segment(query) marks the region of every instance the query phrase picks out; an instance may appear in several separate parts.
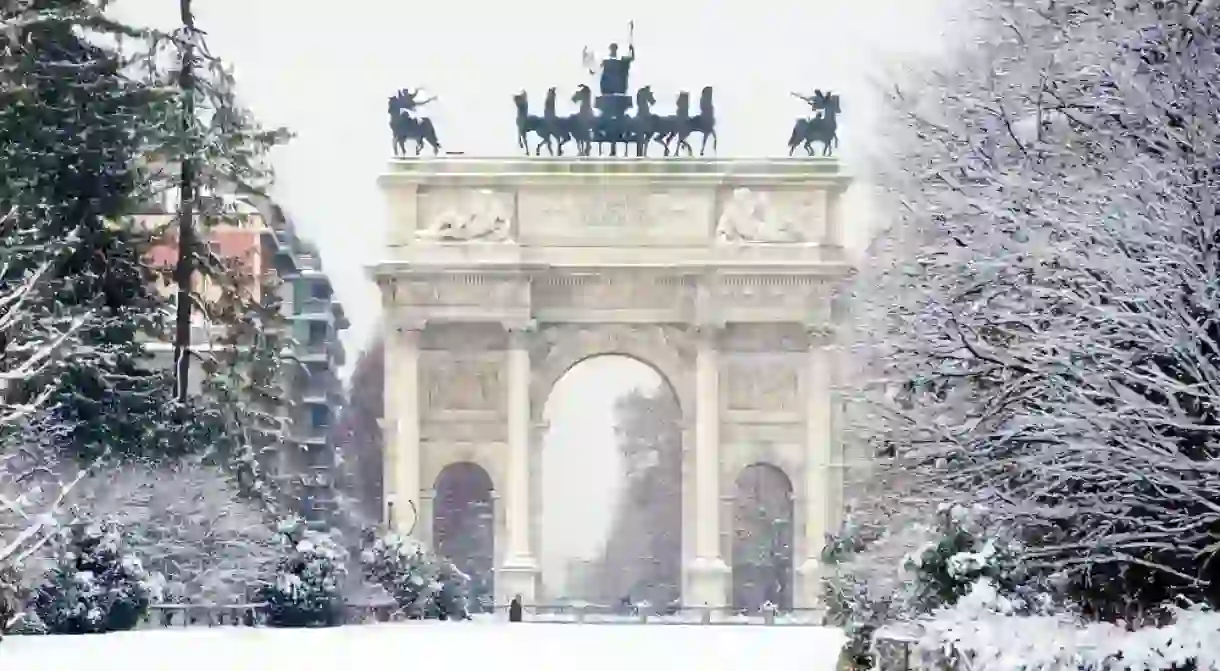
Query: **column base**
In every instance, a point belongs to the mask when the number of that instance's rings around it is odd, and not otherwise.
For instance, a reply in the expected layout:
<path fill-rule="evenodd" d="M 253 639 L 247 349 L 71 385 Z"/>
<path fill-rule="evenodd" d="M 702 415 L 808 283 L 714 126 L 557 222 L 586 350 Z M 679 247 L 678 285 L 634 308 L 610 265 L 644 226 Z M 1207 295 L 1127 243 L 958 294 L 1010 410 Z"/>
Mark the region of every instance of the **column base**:
<path fill-rule="evenodd" d="M 525 556 L 507 558 L 497 570 L 495 578 L 496 605 L 506 605 L 515 597 L 519 595 L 523 605 L 534 605 L 536 597 L 536 588 L 540 574 L 540 570 L 538 564 L 533 557 Z"/>
<path fill-rule="evenodd" d="M 696 558 L 687 565 L 687 586 L 683 593 L 683 604 L 687 607 L 724 608 L 729 604 L 729 589 L 731 578 L 731 569 L 720 557 Z"/>
<path fill-rule="evenodd" d="M 827 574 L 828 568 L 820 561 L 810 557 L 795 569 L 794 607 L 800 609 L 824 610 L 823 593 L 823 580 Z"/>

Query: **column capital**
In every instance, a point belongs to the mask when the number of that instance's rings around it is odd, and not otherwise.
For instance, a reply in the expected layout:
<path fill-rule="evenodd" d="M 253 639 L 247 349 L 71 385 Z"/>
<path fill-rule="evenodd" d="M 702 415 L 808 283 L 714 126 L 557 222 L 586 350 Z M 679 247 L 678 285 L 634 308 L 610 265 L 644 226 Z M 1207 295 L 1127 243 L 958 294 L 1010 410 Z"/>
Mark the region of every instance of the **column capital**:
<path fill-rule="evenodd" d="M 395 320 L 390 323 L 390 331 L 392 336 L 397 340 L 407 344 L 417 344 L 423 332 L 427 327 L 427 320 L 415 318 L 411 319 L 404 318 Z"/>
<path fill-rule="evenodd" d="M 833 326 L 825 323 L 807 323 L 802 325 L 808 341 L 809 348 L 817 348 L 824 347 L 829 344 L 834 334 L 834 330 Z"/>
<path fill-rule="evenodd" d="M 539 326 L 537 321 L 533 319 L 525 321 L 504 323 L 504 329 L 507 334 L 509 347 L 515 349 L 521 349 L 529 347 L 539 330 Z"/>
<path fill-rule="evenodd" d="M 714 347 L 718 347 L 725 331 L 728 328 L 726 322 L 702 322 L 691 325 L 691 331 L 699 342 Z"/>

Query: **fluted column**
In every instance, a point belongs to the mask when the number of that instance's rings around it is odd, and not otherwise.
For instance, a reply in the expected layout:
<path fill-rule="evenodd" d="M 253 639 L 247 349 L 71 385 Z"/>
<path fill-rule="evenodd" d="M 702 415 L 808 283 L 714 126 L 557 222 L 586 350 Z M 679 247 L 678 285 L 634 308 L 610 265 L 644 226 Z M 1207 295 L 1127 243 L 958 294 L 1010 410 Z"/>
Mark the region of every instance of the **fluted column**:
<path fill-rule="evenodd" d="M 804 521 L 804 558 L 797 571 L 797 607 L 814 607 L 818 602 L 821 573 L 821 557 L 826 533 L 837 531 L 839 502 L 832 481 L 839 465 L 834 463 L 833 402 L 833 358 L 824 333 L 818 330 L 811 330 L 807 361 L 807 393 L 803 515 Z"/>
<path fill-rule="evenodd" d="M 534 331 L 533 324 L 509 327 L 508 332 L 508 349 L 506 353 L 507 381 L 507 447 L 505 499 L 507 535 L 507 546 L 498 582 L 502 586 L 505 602 L 519 593 L 526 604 L 533 602 L 538 565 L 532 551 L 531 534 L 531 496 L 530 463 L 531 411 L 530 402 L 531 368 L 529 343 Z"/>
<path fill-rule="evenodd" d="M 696 359 L 695 448 L 694 481 L 695 487 L 695 514 L 694 557 L 688 571 L 690 582 L 684 596 L 690 606 L 722 607 L 726 605 L 729 569 L 721 557 L 720 542 L 720 447 L 719 341 L 720 328 L 712 326 L 699 328 Z"/>

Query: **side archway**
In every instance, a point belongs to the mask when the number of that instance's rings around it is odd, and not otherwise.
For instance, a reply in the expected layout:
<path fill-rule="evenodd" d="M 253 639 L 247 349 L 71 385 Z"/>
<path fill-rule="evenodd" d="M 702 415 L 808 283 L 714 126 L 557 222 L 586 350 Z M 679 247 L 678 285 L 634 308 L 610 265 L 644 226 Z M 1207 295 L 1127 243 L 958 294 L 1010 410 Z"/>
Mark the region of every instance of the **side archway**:
<path fill-rule="evenodd" d="M 794 509 L 794 493 L 791 481 L 781 469 L 769 463 L 755 463 L 744 468 L 736 478 L 733 511 L 732 566 L 732 602 L 734 608 L 749 613 L 756 613 L 766 603 L 774 604 L 781 610 L 791 610 L 793 605 Z"/>
<path fill-rule="evenodd" d="M 491 606 L 494 593 L 495 519 L 493 484 L 488 472 L 477 464 L 470 462 L 455 462 L 442 468 L 434 483 L 435 498 L 433 504 L 433 541 L 437 553 L 451 561 L 470 578 L 471 609 L 477 611 Z"/>

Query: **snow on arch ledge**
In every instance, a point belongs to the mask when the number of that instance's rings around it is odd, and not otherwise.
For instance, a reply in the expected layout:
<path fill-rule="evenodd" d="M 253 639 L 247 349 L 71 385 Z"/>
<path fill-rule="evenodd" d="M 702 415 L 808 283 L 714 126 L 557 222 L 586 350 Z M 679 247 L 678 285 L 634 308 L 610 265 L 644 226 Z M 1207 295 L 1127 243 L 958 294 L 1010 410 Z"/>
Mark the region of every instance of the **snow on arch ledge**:
<path fill-rule="evenodd" d="M 744 669 L 834 671 L 845 637 L 839 629 L 799 626 L 719 625 L 701 626 L 473 622 L 461 623 L 421 622 L 338 627 L 329 629 L 199 628 L 152 630 L 85 636 L 11 636 L 0 642 L 0 667 L 46 671 L 77 671 L 88 668 L 122 668 L 131 671 L 264 671 L 281 668 L 296 671 L 319 671 L 408 668 L 497 669 L 540 671 L 623 671 L 737 670 Z"/>

